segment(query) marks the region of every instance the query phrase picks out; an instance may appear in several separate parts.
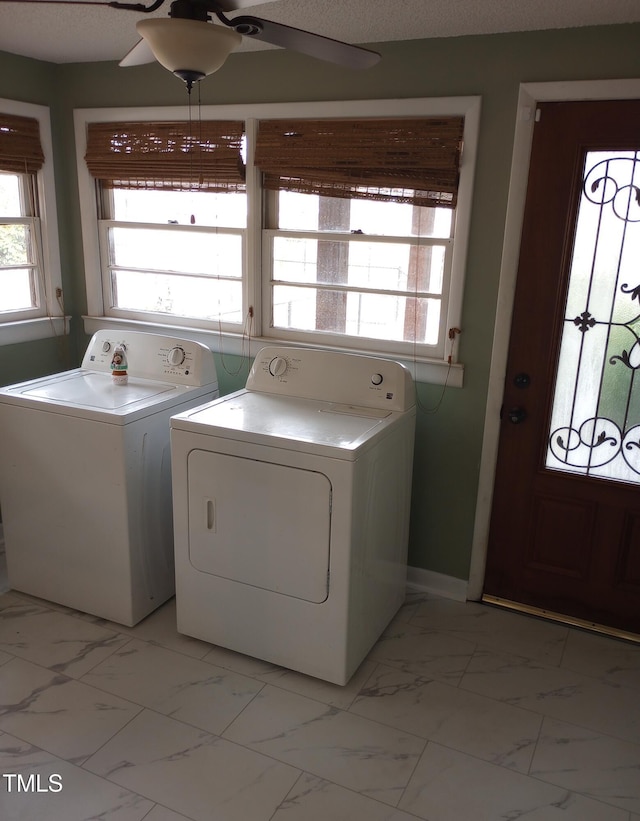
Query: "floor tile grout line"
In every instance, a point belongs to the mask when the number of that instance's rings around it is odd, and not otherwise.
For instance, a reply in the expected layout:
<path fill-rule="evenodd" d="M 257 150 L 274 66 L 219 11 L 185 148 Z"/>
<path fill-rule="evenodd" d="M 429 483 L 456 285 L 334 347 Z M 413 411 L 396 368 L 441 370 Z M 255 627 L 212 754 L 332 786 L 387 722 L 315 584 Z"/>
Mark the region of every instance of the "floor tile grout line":
<path fill-rule="evenodd" d="M 352 795 L 360 797 L 372 802 L 387 810 L 392 809 L 402 812 L 409 817 L 417 819 L 421 821 L 429 821 L 423 817 L 410 811 L 400 809 L 400 803 L 404 794 L 406 787 L 402 789 L 402 794 L 395 805 L 381 800 L 349 787 L 347 787 L 327 777 L 319 775 L 307 770 L 302 770 L 298 779 L 289 792 L 278 807 L 276 811 L 280 809 L 301 779 L 308 776 L 347 792 Z M 415 771 L 414 767 L 406 785 L 408 786 Z M 416 767 L 419 765 L 417 761 Z"/>
<path fill-rule="evenodd" d="M 85 768 L 85 764 L 107 743 L 113 739 L 117 733 L 106 741 L 93 753 L 85 757 L 80 761 L 70 760 L 50 750 L 43 746 L 38 745 L 15 732 L 2 731 L 0 734 L 0 740 L 3 734 L 14 738 L 33 749 L 44 753 L 59 761 L 84 772 L 105 783 L 120 789 L 124 789 L 128 792 L 142 799 L 146 799 L 156 804 L 154 800 L 142 794 L 136 790 L 123 786 L 105 777 Z M 137 716 L 134 716 L 129 720 L 131 721 Z M 125 724 L 118 732 L 126 726 Z M 152 806 L 149 811 L 153 810 Z M 146 813 L 145 817 L 150 813 Z"/>
<path fill-rule="evenodd" d="M 166 805 L 151 799 L 145 799 L 152 801 L 153 805 L 149 810 L 139 821 L 144 821 L 149 818 L 151 814 L 159 807 L 168 811 L 169 812 L 174 813 L 182 817 L 187 821 L 199 821 L 192 816 L 187 815 L 183 812 L 176 812 Z M 92 819 L 88 819 L 88 821 L 95 821 Z M 145 798 L 143 795 L 141 798 Z"/>
<path fill-rule="evenodd" d="M 541 784 L 563 790 L 567 793 L 573 796 L 579 796 L 604 806 L 623 811 L 627 811 L 624 807 L 596 797 L 588 793 L 569 788 L 551 781 L 548 781 L 541 777 L 510 768 L 492 761 L 482 758 L 474 754 L 465 752 L 444 743 L 429 740 L 421 755 L 424 755 L 426 748 L 429 744 L 433 744 L 449 751 L 469 757 L 483 764 L 487 764 L 491 766 L 506 770 L 506 771 Z M 401 809 L 400 802 L 396 808 Z M 632 816 L 634 811 L 628 811 Z M 408 788 L 409 781 L 405 790 Z"/>
<path fill-rule="evenodd" d="M 565 655 L 567 651 L 567 647 L 569 640 L 570 636 L 572 635 L 571 628 L 567 626 L 561 654 L 558 666 L 560 669 L 564 669 L 563 666 L 563 662 Z"/>
<path fill-rule="evenodd" d="M 534 744 L 532 753 L 527 773 L 528 776 L 531 777 L 531 771 L 540 739 L 541 739 L 543 728 L 545 722 L 546 716 L 540 714 L 540 719 L 537 736 Z"/>
<path fill-rule="evenodd" d="M 261 683 L 260 690 L 253 696 L 252 701 L 255 696 L 265 688 L 263 687 L 267 684 L 285 692 L 293 692 L 290 690 L 280 686 L 276 683 L 272 682 L 265 682 L 253 675 L 248 675 L 245 673 L 241 673 L 229 668 L 223 668 L 210 662 L 208 662 L 203 659 L 195 659 L 196 660 L 213 667 L 218 667 L 223 670 L 228 671 L 232 674 L 237 675 L 242 675 L 255 681 Z M 495 699 L 490 696 L 478 693 L 465 687 L 463 684 L 464 674 L 459 683 L 455 687 L 465 692 L 474 693 L 475 695 L 483 697 L 498 703 L 516 707 L 522 710 L 527 710 L 533 714 L 546 716 L 549 714 L 542 712 L 542 713 L 537 710 L 517 705 L 510 704 L 501 699 Z M 125 644 L 122 646 L 127 646 L 131 641 L 136 640 L 152 646 L 158 646 L 170 652 L 178 652 L 173 648 L 167 647 L 164 645 L 158 644 L 157 642 L 130 636 L 126 634 L 118 634 L 125 638 Z M 71 680 L 82 681 L 85 675 L 91 672 L 98 665 L 106 661 L 122 648 L 114 648 L 114 651 L 110 655 L 103 659 L 79 677 L 70 676 L 66 673 L 62 672 L 61 674 L 64 675 Z M 568 671 L 585 678 L 589 680 L 595 680 L 601 683 L 605 683 L 602 678 L 595 678 L 576 671 Z M 360 694 L 363 688 L 361 688 L 356 694 L 347 708 L 339 708 L 345 712 L 349 712 L 351 708 Z M 527 661 L 535 663 L 543 669 L 550 670 L 552 671 L 558 669 L 554 666 L 540 665 L 534 660 L 526 659 Z M 304 696 L 305 698 L 309 698 L 322 704 L 327 704 L 328 702 L 322 700 L 321 698 L 312 696 Z M 56 674 L 60 672 L 41 664 L 36 663 L 37 666 Z M 449 682 L 438 679 L 432 679 L 435 680 L 440 681 L 441 684 L 453 687 Z M 602 732 L 589 726 L 585 726 L 584 728 L 594 732 Z M 613 735 L 610 733 L 604 733 L 602 734 L 614 738 L 618 738 L 618 736 Z M 624 738 L 620 738 L 620 740 L 635 743 L 630 739 Z M 104 692 L 115 695 L 109 691 L 101 688 L 97 688 Z M 178 654 L 190 659 L 194 660 L 194 657 L 190 656 L 185 656 L 185 654 Z M 26 659 L 22 656 L 15 656 L 13 657 L 29 661 L 29 659 Z M 87 682 L 82 682 L 87 686 Z M 635 688 L 625 688 L 633 690 Z M 561 668 L 565 671 L 566 671 L 566 668 Z M 611 685 L 615 687 L 619 685 Z M 385 722 L 377 722 L 381 724 Z M 373 673 L 368 677 L 370 678 Z M 377 662 L 379 665 L 381 662 Z M 399 669 L 398 667 L 393 669 Z M 129 699 L 123 699 L 129 701 Z M 137 702 L 131 702 L 135 704 Z M 576 726 L 582 726 L 581 724 Z"/>
<path fill-rule="evenodd" d="M 536 669 L 573 674 L 589 682 L 594 682 L 634 692 L 640 688 L 629 684 L 615 682 L 605 676 L 592 675 L 572 667 L 551 665 L 533 658 L 509 652 L 500 651 L 493 648 L 479 645 L 474 657 L 479 652 L 486 652 L 493 653 L 497 656 L 502 656 L 506 657 L 535 666 Z M 468 667 L 463 675 L 463 679 L 469 674 Z"/>
<path fill-rule="evenodd" d="M 268 821 L 273 821 L 274 818 L 283 806 L 283 805 L 288 799 L 291 794 L 298 785 L 302 780 L 307 773 L 303 770 L 301 770 L 295 782 L 291 787 L 282 800 L 275 808 Z"/>
<path fill-rule="evenodd" d="M 262 681 L 262 685 L 260 688 L 242 708 L 239 713 L 232 718 L 219 733 L 219 737 L 224 739 L 226 741 L 231 741 L 225 735 L 231 726 L 246 710 L 251 705 L 252 705 L 268 685 Z M 237 745 L 241 747 L 245 745 Z"/>
<path fill-rule="evenodd" d="M 156 641 L 151 640 L 128 635 L 120 632 L 118 635 L 124 639 L 125 643 L 122 647 L 114 648 L 112 652 L 107 657 L 96 662 L 96 664 L 79 677 L 69 676 L 72 680 L 82 680 L 85 675 L 110 658 L 116 653 L 132 641 L 137 640 L 152 646 L 157 646 L 163 648 L 169 652 L 176 653 L 187 658 L 194 660 L 194 657 L 181 653 L 173 647 L 168 647 Z M 566 668 L 556 668 L 556 666 L 551 666 L 542 664 L 530 659 L 525 659 L 530 663 L 534 663 L 542 669 L 551 670 L 561 669 L 566 672 L 572 672 L 584 679 L 591 681 L 597 681 L 601 683 L 607 683 L 602 677 L 591 676 L 577 671 L 569 670 Z M 227 670 L 236 675 L 242 675 L 255 681 L 263 683 L 260 692 L 266 683 L 261 679 L 255 675 L 240 673 L 232 668 L 221 667 L 211 661 L 207 661 L 203 658 L 197 660 L 203 663 L 223 670 Z M 467 663 L 466 672 L 462 674 L 461 678 L 456 687 L 463 691 L 470 692 L 474 692 L 463 684 L 470 663 L 473 657 L 472 656 Z M 360 689 L 354 696 L 350 703 L 349 707 L 341 709 L 350 710 L 361 691 Z M 627 689 L 632 690 L 636 689 L 625 685 L 618 685 L 612 684 L 612 686 L 621 686 Z M 54 672 L 59 672 L 43 665 L 37 665 Z M 508 703 L 501 699 L 492 699 L 499 703 Z M 313 698 L 322 703 L 328 703 L 320 698 Z M 439 679 L 443 683 L 453 687 L 449 682 Z M 279 687 L 276 683 L 271 682 L 267 682 L 273 686 Z M 287 688 L 281 687 L 279 689 L 291 692 Z M 537 710 L 530 710 L 536 714 L 540 714 Z M 22 656 L 15 656 L 18 658 L 25 658 Z M 520 709 L 530 709 L 528 708 L 520 707 Z M 477 650 L 472 654 L 476 655 Z M 487 699 L 492 697 L 485 696 Z M 512 706 L 520 706 L 518 705 L 509 705 Z M 546 715 L 546 713 L 541 714 Z"/>
<path fill-rule="evenodd" d="M 417 759 L 409 777 L 401 792 L 395 808 L 400 809 L 402 802 L 419 766 L 422 759 L 428 747 L 432 742 L 428 739 L 426 739 L 421 752 Z"/>
<path fill-rule="evenodd" d="M 420 736 L 395 728 L 372 719 L 366 719 L 363 717 L 339 708 L 332 707 L 332 708 L 339 712 L 363 719 L 386 729 L 394 729 L 398 732 L 401 732 L 418 740 L 423 742 L 422 750 L 417 757 L 416 763 L 405 785 L 402 789 L 403 794 L 424 752 L 429 741 Z M 393 804 L 379 800 L 367 795 L 363 792 L 358 791 L 330 779 L 320 773 L 300 768 L 301 770 L 301 776 L 306 774 L 335 785 L 336 786 L 367 798 L 370 800 L 375 801 L 383 807 L 393 807 L 398 808 L 398 804 Z M 282 764 L 295 767 L 296 765 L 292 764 L 284 758 L 278 758 L 270 753 L 266 753 L 260 750 L 256 750 L 253 746 L 246 745 L 224 736 L 223 740 L 230 742 L 247 750 L 262 755 Z M 226 733 L 231 725 L 240 717 L 241 713 L 230 723 L 224 733 Z M 332 706 L 322 702 L 318 702 L 327 707 Z M 284 691 L 290 695 L 289 691 Z M 300 695 L 295 693 L 292 695 Z M 306 699 L 306 696 L 301 697 Z M 244 712 L 245 707 L 242 712 Z"/>
<path fill-rule="evenodd" d="M 242 748 L 248 751 L 298 770 L 299 774 L 296 781 L 278 805 L 276 811 L 280 809 L 287 797 L 301 778 L 307 775 L 373 801 L 385 808 L 394 808 L 410 816 L 420 819 L 425 818 L 400 808 L 404 797 L 422 757 L 430 744 L 432 744 L 473 759 L 481 763 L 502 769 L 545 785 L 563 789 L 571 795 L 583 796 L 593 802 L 624 811 L 624 807 L 605 801 L 588 794 L 564 787 L 540 777 L 516 770 L 448 745 L 428 739 L 424 739 L 424 746 L 409 776 L 398 800 L 395 804 L 382 801 L 310 770 L 303 769 L 266 753 L 256 751 L 251 747 L 221 737 L 178 719 L 171 719 L 215 738 Z M 128 721 L 112 736 L 80 763 L 69 760 L 12 732 L 8 734 L 26 744 L 72 766 L 82 770 L 101 780 L 160 806 L 165 806 L 148 795 L 122 785 L 106 776 L 95 773 L 85 767 L 86 763 L 97 754 L 146 709 L 165 718 L 171 718 L 150 708 L 143 707 L 140 711 Z M 182 811 L 166 808 L 180 815 L 185 815 Z M 633 818 L 633 811 L 629 811 L 629 818 Z M 1 733 L 7 734 L 7 730 Z"/>
<path fill-rule="evenodd" d="M 433 677 L 434 678 L 424 677 L 418 673 L 408 672 L 399 668 L 392 667 L 380 661 L 379 666 L 386 666 L 392 669 L 407 673 L 409 675 L 413 675 L 417 678 L 424 678 L 425 683 L 431 682 L 436 683 L 467 694 L 507 707 L 512 707 L 517 710 L 539 717 L 547 717 L 546 715 L 530 708 L 512 704 L 499 698 L 495 698 L 460 686 L 460 683 L 456 685 L 452 685 L 447 681 Z M 388 725 L 384 722 L 377 721 L 385 726 L 391 726 L 397 729 L 401 729 L 392 725 Z M 417 735 L 414 732 L 409 734 Z M 376 719 L 370 719 L 369 720 L 376 721 Z M 585 726 L 584 729 L 590 729 Z M 423 738 L 425 736 L 416 736 Z M 359 693 L 360 695 L 364 686 Z"/>
<path fill-rule="evenodd" d="M 267 686 L 273 687 L 288 695 L 312 701 L 343 714 L 368 722 L 387 729 L 392 729 L 422 741 L 430 740 L 414 732 L 408 731 L 380 720 L 363 716 L 351 710 L 351 706 L 346 709 L 329 704 L 312 697 L 280 688 L 275 684 L 269 683 Z M 230 724 L 225 731 L 226 732 L 239 716 L 237 716 Z M 261 689 L 260 693 L 264 692 Z M 247 708 L 245 707 L 242 712 Z M 359 692 L 361 692 L 364 686 Z"/>
<path fill-rule="evenodd" d="M 158 711 L 143 706 L 140 711 L 121 727 L 118 731 L 87 758 L 80 767 L 85 771 L 103 780 L 108 783 L 121 789 L 126 789 L 134 794 L 146 799 L 156 804 L 160 803 L 151 796 L 124 786 L 107 776 L 95 773 L 84 766 L 108 744 L 112 742 L 117 736 L 121 732 L 145 711 L 153 713 L 157 715 L 177 722 L 204 735 L 211 737 L 219 741 L 223 740 L 227 743 L 231 743 L 239 747 L 243 746 L 222 738 L 216 734 L 211 732 L 158 712 Z M 167 807 L 170 811 L 181 815 L 185 814 L 181 811 Z M 264 757 L 269 758 L 278 763 L 283 763 L 276 759 L 265 755 Z M 160 806 L 166 806 L 161 803 Z"/>
<path fill-rule="evenodd" d="M 78 677 L 70 676 L 76 680 L 79 681 L 86 675 L 92 672 L 96 667 L 105 662 L 115 654 L 123 649 L 130 644 L 131 640 L 125 638 L 124 643 L 113 647 L 108 655 L 103 658 L 99 659 L 94 663 Z M 77 661 L 77 657 L 69 662 L 68 661 L 67 666 L 71 665 Z M 113 634 L 118 636 L 121 634 Z M 54 668 L 46 668 L 50 670 Z"/>
<path fill-rule="evenodd" d="M 562 788 L 560 785 L 549 782 L 540 777 L 531 775 L 531 771 L 536 749 L 541 737 L 542 728 L 546 719 L 557 721 L 563 721 L 563 720 L 552 715 L 550 716 L 545 713 L 541 713 L 537 711 L 530 711 L 539 717 L 540 722 L 538 735 L 527 774 L 494 762 L 488 761 L 485 759 L 460 750 L 456 748 L 450 748 L 465 755 L 473 757 L 480 761 L 491 764 L 495 766 L 500 767 L 511 772 L 515 772 L 543 783 Z M 327 705 L 327 702 L 321 698 L 312 696 L 308 696 L 294 690 L 280 686 L 276 683 L 272 682 L 266 682 L 261 680 L 254 675 L 248 675 L 245 673 L 240 673 L 230 668 L 220 668 L 231 673 L 245 676 L 254 680 L 262 685 L 259 691 L 253 695 L 250 701 L 237 716 L 233 719 L 231 723 L 242 713 L 248 704 L 252 703 L 257 695 L 263 690 L 267 684 L 275 688 L 283 691 L 289 694 L 298 695 L 304 698 L 319 702 L 320 704 Z M 204 661 L 204 658 L 198 658 L 188 654 L 180 653 L 180 651 L 154 640 L 142 638 L 126 633 L 118 633 L 116 634 L 125 639 L 124 648 L 128 645 L 130 641 L 137 640 L 143 643 L 160 647 L 174 653 L 177 653 L 192 660 Z M 140 714 L 141 710 L 149 710 L 152 712 L 156 712 L 163 717 L 172 719 L 202 732 L 215 736 L 217 735 L 201 728 L 188 722 L 185 722 L 154 710 L 143 705 L 138 705 L 137 702 L 133 702 L 129 699 L 123 698 L 123 700 L 141 708 L 138 712 L 115 733 L 111 737 L 111 738 L 103 743 L 107 744 L 132 721 Z M 82 676 L 78 678 L 69 675 L 58 671 L 29 660 L 21 656 L 17 656 L 7 653 L 9 657 L 6 661 L 9 661 L 17 659 L 25 661 L 51 673 L 57 675 L 62 675 L 68 680 L 80 682 L 90 687 L 94 687 L 94 685 L 87 685 L 87 683 L 82 680 L 84 675 L 87 675 L 93 667 Z M 542 664 L 530 659 L 529 661 L 535 662 L 546 669 L 553 670 L 559 669 L 566 672 L 568 670 L 577 674 L 582 678 L 593 679 L 601 683 L 612 683 L 606 681 L 602 676 L 588 675 L 575 670 L 557 665 Z M 576 727 L 591 732 L 600 737 L 606 737 L 632 745 L 637 743 L 627 738 L 622 739 L 609 733 L 603 733 L 599 730 L 594 730 L 579 723 L 573 722 L 565 722 L 563 723 L 571 724 Z M 612 806 L 622 811 L 625 811 L 625 809 L 593 796 L 582 792 L 578 792 L 574 790 L 570 790 L 571 794 L 587 796 L 591 800 L 608 806 Z M 347 713 L 351 715 L 359 715 L 354 713 L 352 709 L 357 698 L 358 698 L 358 694 L 362 692 L 362 687 L 355 696 L 354 695 L 349 705 L 345 705 L 344 707 L 336 707 L 335 709 L 341 712 Z M 77 764 L 73 761 L 66 759 L 60 759 L 67 761 L 73 766 L 77 766 L 84 769 L 84 765 L 92 756 L 97 754 L 97 751 L 83 760 L 82 764 Z M 295 766 L 283 761 L 271 755 L 260 752 L 259 754 L 278 762 L 287 764 L 289 766 Z M 321 779 L 330 783 L 335 783 L 321 775 L 310 773 L 308 774 L 313 776 L 313 777 Z M 422 755 L 430 743 L 438 744 L 441 742 L 433 742 L 426 738 Z M 407 785 L 403 788 L 402 795 L 406 793 L 406 789 L 412 778 L 415 771 L 415 766 L 407 783 Z M 563 652 L 563 657 L 566 652 L 568 639 L 572 633 L 568 632 L 565 641 Z M 253 752 L 259 752 L 241 743 L 239 746 Z M 368 676 L 370 677 L 376 669 L 380 666 L 380 662 L 376 662 L 376 664 Z M 476 651 L 474 653 L 467 662 L 466 671 L 467 670 Z M 214 663 L 216 662 L 205 661 L 206 664 L 212 664 L 213 666 L 220 667 L 220 665 Z M 449 684 L 450 688 L 454 686 L 450 682 L 440 681 L 441 684 Z M 383 802 L 377 802 L 386 807 L 391 806 L 391 804 Z M 490 699 L 500 703 L 505 703 L 500 699 Z M 630 810 L 627 814 L 630 820 L 633 814 Z M 113 653 L 111 653 L 108 657 L 100 662 L 105 661 L 112 657 Z M 308 771 L 301 770 L 301 774 L 296 782 L 297 783 L 303 773 Z M 24 743 L 36 747 L 31 742 L 25 741 Z M 376 723 L 381 723 L 373 719 L 366 719 L 369 721 L 373 721 Z M 343 789 L 349 789 L 343 785 L 337 784 Z M 398 800 L 397 807 L 402 800 L 402 796 Z M 622 685 L 627 689 L 635 689 L 633 688 L 629 688 L 628 685 Z M 104 778 L 93 773 L 91 774 L 99 778 Z M 117 648 L 112 652 L 116 652 L 122 648 Z M 350 791 L 355 792 L 360 795 L 366 795 L 363 793 L 358 793 L 352 790 Z M 377 799 L 366 796 L 368 798 L 375 801 Z M 49 753 L 57 758 L 56 753 Z M 417 736 L 420 738 L 424 740 L 424 736 Z M 224 739 L 229 743 L 231 739 Z M 54 611 L 56 608 L 47 608 Z M 466 692 L 474 692 L 472 691 L 466 690 Z M 525 708 L 519 707 L 519 709 L 527 709 Z M 383 725 L 393 727 L 393 725 Z M 98 749 L 102 749 L 103 744 Z M 490 698 L 488 695 L 483 697 Z M 237 744 L 237 742 L 232 742 L 230 743 Z M 514 707 L 519 705 L 510 705 Z M 418 766 L 418 762 L 416 762 L 416 767 Z M 134 791 L 133 790 L 134 794 L 139 794 Z M 153 799 L 147 799 L 153 802 Z M 636 818 L 640 818 L 640 816 L 635 816 Z M 498 652 L 492 649 L 491 648 L 493 652 Z M 400 728 L 394 727 L 396 730 Z M 101 627 L 103 625 L 96 625 Z M 94 688 L 99 690 L 101 688 Z M 116 694 L 108 693 L 112 695 Z M 483 694 L 475 694 L 479 695 Z M 108 782 L 112 783 L 116 782 Z"/>
<path fill-rule="evenodd" d="M 268 686 L 272 687 L 286 694 L 297 696 L 304 699 L 308 699 L 324 706 L 331 706 L 324 702 L 317 699 L 289 691 L 277 686 L 276 684 L 263 682 L 260 690 L 255 693 L 247 704 L 242 709 L 225 727 L 220 733 L 215 733 L 198 725 L 164 713 L 159 710 L 137 702 L 114 693 L 105 689 L 86 682 L 82 681 L 82 677 L 78 679 L 72 677 L 65 674 L 54 671 L 47 667 L 28 660 L 28 663 L 32 664 L 42 670 L 57 676 L 61 675 L 70 682 L 80 682 L 84 686 L 101 693 L 119 698 L 134 707 L 138 708 L 135 714 L 124 724 L 120 727 L 94 751 L 87 755 L 82 764 L 77 764 L 73 762 L 68 762 L 83 769 L 86 762 L 98 753 L 105 745 L 109 743 L 145 710 L 147 710 L 157 715 L 177 722 L 185 726 L 197 731 L 225 741 L 233 744 L 251 752 L 258 752 L 251 747 L 228 738 L 224 735 L 235 721 L 242 715 L 249 705 L 253 703 L 256 698 Z M 537 777 L 530 775 L 530 768 L 533 761 L 534 750 L 530 764 L 528 773 L 523 773 L 516 769 L 492 761 L 461 749 L 403 729 L 378 719 L 362 716 L 357 713 L 351 711 L 351 706 L 347 709 L 335 707 L 338 712 L 347 714 L 359 718 L 376 725 L 402 732 L 423 741 L 425 745 L 421 754 L 422 755 L 427 744 L 434 743 L 462 754 L 504 769 L 508 771 L 522 774 L 535 779 L 544 783 L 553 783 Z M 533 711 L 518 706 L 517 709 L 532 713 L 540 718 L 540 726 L 536 746 L 539 740 L 541 730 L 545 719 L 556 721 L 596 734 L 600 737 L 606 738 L 634 746 L 637 746 L 640 750 L 640 742 L 636 742 L 594 729 L 593 728 L 572 722 L 565 721 L 546 714 Z M 259 754 L 271 759 L 279 763 L 283 763 L 292 766 L 286 761 L 270 754 L 259 751 Z M 63 760 L 68 761 L 51 750 L 45 748 L 41 748 L 46 752 Z M 18 656 L 12 656 L 12 659 L 20 661 L 26 661 Z M 312 775 L 322 778 L 318 773 L 309 773 Z M 21 739 L 24 743 L 33 744 L 25 739 Z M 494 700 L 489 697 L 483 696 L 479 696 L 490 700 Z M 446 682 L 437 682 L 446 686 Z M 409 780 L 403 789 L 409 784 Z M 498 703 L 505 703 L 500 701 L 498 699 Z M 435 681 L 433 678 L 428 681 Z M 359 692 L 362 692 L 363 686 Z"/>
<path fill-rule="evenodd" d="M 474 645 L 474 650 L 470 655 L 464 669 L 461 674 L 458 682 L 456 686 L 459 689 L 465 689 L 460 687 L 465 676 L 468 672 L 470 666 L 478 651 L 479 647 L 476 641 Z"/>
<path fill-rule="evenodd" d="M 154 639 L 145 638 L 136 636 L 118 629 L 118 625 L 100 618 L 100 624 L 93 621 L 88 621 L 82 616 L 91 615 L 54 603 L 48 602 L 17 591 L 10 590 L 9 592 L 23 598 L 26 602 L 31 601 L 34 605 L 75 618 L 82 622 L 87 623 L 121 636 L 127 639 L 137 638 L 150 644 L 154 644 L 164 647 L 188 658 L 198 658 L 175 647 L 171 647 L 162 644 Z M 566 650 L 566 646 L 569 636 L 574 632 L 584 632 L 577 628 L 565 627 L 566 633 L 563 643 L 563 648 L 561 656 L 561 661 L 557 664 L 552 664 L 547 661 L 529 656 L 522 656 L 517 653 L 506 652 L 507 655 L 512 655 L 543 666 L 550 669 L 556 668 L 570 671 L 586 677 L 595 679 L 599 681 L 603 680 L 601 676 L 587 674 L 569 667 L 560 666 Z M 440 628 L 431 631 L 420 624 L 414 624 L 413 619 L 419 617 L 414 614 L 406 621 L 401 622 L 423 629 L 428 633 L 439 632 L 467 642 L 476 645 L 476 650 L 484 650 L 497 652 L 492 645 L 486 645 L 479 641 L 477 636 L 461 636 L 458 629 L 452 630 L 445 628 Z M 539 622 L 546 625 L 546 620 L 524 614 L 514 613 L 513 616 L 530 621 Z M 208 664 L 212 663 L 216 666 L 220 666 L 212 662 L 206 661 L 205 657 L 211 650 L 207 650 L 204 655 L 200 660 Z M 146 618 L 152 617 L 157 610 L 166 605 L 171 599 L 161 605 L 156 611 L 149 614 Z M 427 598 L 423 601 L 440 601 L 436 598 Z M 637 689 L 631 685 L 625 684 L 621 686 Z M 135 629 L 136 625 L 128 630 Z M 215 645 L 210 645 L 211 648 L 215 648 Z M 616 641 L 612 637 L 611 641 Z M 500 609 L 496 612 L 502 612 Z M 177 634 L 180 636 L 184 634 Z"/>

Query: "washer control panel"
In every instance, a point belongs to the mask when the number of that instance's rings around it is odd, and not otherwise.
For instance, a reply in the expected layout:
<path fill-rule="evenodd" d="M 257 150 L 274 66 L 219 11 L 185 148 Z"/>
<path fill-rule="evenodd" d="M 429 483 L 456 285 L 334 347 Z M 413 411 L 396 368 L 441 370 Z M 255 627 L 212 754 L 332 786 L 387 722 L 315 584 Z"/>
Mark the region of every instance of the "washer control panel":
<path fill-rule="evenodd" d="M 269 371 L 272 376 L 277 377 L 283 377 L 288 370 L 289 364 L 286 358 L 281 356 L 275 356 L 269 363 Z"/>
<path fill-rule="evenodd" d="M 264 392 L 369 408 L 385 408 L 391 410 L 406 410 L 415 404 L 413 380 L 407 368 L 396 361 L 352 354 L 277 346 L 270 346 L 262 349 L 256 356 L 247 381 L 246 389 Z"/>
<path fill-rule="evenodd" d="M 184 365 L 186 360 L 187 356 L 185 349 L 181 346 L 173 346 L 169 351 L 167 355 L 167 362 L 172 366 L 176 367 Z"/>
<path fill-rule="evenodd" d="M 196 386 L 217 383 L 217 375 L 212 351 L 203 344 L 186 339 L 134 331 L 123 332 L 119 331 L 101 330 L 93 335 L 86 350 L 81 367 L 87 370 L 102 372 L 110 372 L 114 350 L 118 347 L 125 348 L 127 362 L 128 376 L 143 378 L 166 382 L 177 385 Z"/>

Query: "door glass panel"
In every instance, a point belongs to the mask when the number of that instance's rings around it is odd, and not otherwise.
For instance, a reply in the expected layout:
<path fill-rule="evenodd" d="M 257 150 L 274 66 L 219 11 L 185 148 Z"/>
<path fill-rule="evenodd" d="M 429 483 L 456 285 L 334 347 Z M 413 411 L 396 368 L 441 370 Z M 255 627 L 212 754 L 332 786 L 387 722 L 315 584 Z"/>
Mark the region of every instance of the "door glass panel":
<path fill-rule="evenodd" d="M 640 484 L 640 266 L 640 151 L 587 152 L 575 234 L 568 292 L 549 433 L 546 467 L 594 477 Z"/>

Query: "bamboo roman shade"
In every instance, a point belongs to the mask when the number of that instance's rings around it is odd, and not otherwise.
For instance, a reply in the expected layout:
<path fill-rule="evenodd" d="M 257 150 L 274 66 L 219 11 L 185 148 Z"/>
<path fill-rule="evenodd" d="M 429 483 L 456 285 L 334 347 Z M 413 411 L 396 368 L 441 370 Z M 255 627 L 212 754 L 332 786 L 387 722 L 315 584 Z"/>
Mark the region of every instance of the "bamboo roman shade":
<path fill-rule="evenodd" d="M 263 173 L 263 187 L 273 190 L 285 190 L 336 197 L 372 199 L 452 208 L 456 206 L 460 159 L 464 122 L 463 117 L 440 117 L 405 119 L 273 120 L 260 121 L 257 140 L 255 164 Z"/>
<path fill-rule="evenodd" d="M 245 173 L 241 152 L 244 124 L 240 121 L 200 121 L 194 123 L 186 122 L 173 122 L 90 123 L 88 127 L 86 161 L 90 174 L 108 187 L 165 190 L 200 190 L 232 192 L 245 190 Z"/>
<path fill-rule="evenodd" d="M 44 162 L 44 154 L 41 146 L 38 121 L 32 118 L 0 113 L 0 170 L 13 173 L 36 173 L 42 166 Z"/>

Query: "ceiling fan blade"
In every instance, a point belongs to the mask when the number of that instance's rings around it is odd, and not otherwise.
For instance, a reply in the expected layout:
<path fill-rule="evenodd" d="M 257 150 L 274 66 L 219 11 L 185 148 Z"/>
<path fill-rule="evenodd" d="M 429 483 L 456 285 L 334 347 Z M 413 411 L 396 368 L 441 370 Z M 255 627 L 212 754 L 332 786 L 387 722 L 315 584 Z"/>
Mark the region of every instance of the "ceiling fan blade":
<path fill-rule="evenodd" d="M 141 39 L 136 43 L 122 59 L 119 63 L 119 67 L 128 67 L 146 64 L 152 62 L 156 59 L 146 39 Z"/>
<path fill-rule="evenodd" d="M 251 7 L 264 4 L 273 0 L 214 0 L 213 5 L 224 12 L 233 12 L 247 7 Z"/>
<path fill-rule="evenodd" d="M 243 15 L 230 19 L 221 18 L 225 23 L 243 35 L 302 53 L 349 68 L 360 69 L 372 67 L 380 60 L 380 55 L 376 52 L 282 24 L 256 17 Z"/>

